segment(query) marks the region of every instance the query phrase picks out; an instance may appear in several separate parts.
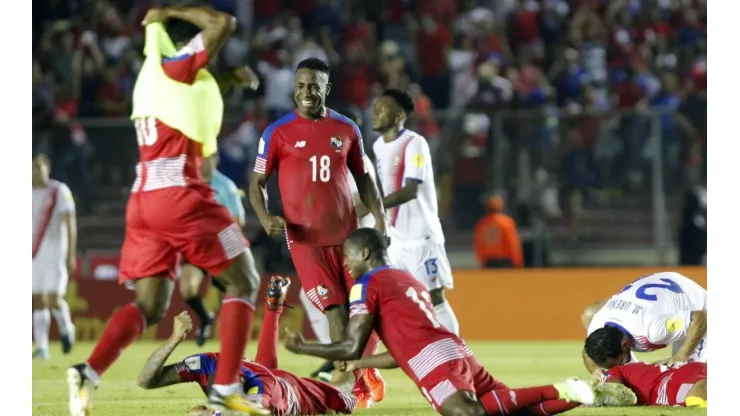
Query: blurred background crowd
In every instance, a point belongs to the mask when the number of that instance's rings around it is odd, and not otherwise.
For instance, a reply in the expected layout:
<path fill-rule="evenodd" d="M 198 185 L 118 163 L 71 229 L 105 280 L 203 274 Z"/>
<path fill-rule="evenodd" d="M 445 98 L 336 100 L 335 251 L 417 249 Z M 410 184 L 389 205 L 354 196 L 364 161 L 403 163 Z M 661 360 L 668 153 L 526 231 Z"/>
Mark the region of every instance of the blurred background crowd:
<path fill-rule="evenodd" d="M 259 91 L 233 90 L 226 99 L 227 112 L 220 142 L 221 172 L 246 187 L 261 132 L 271 122 L 292 109 L 292 75 L 297 62 L 313 55 L 331 63 L 333 90 L 327 102 L 339 111 L 353 110 L 368 120 L 373 99 L 388 87 L 408 89 L 416 100 L 416 112 L 409 126 L 426 137 L 433 152 L 442 217 L 450 251 L 471 252 L 473 226 L 492 209 L 509 214 L 517 225 L 528 265 L 577 264 L 589 261 L 583 254 L 587 249 L 603 254 L 632 249 L 662 264 L 678 261 L 688 249 L 701 261 L 706 242 L 706 0 L 212 0 L 203 2 L 237 17 L 238 29 L 219 56 L 217 66 L 249 65 L 262 77 Z M 115 249 L 120 245 L 125 197 L 132 181 L 137 152 L 129 115 L 133 83 L 142 61 L 142 18 L 154 0 L 37 0 L 33 8 L 33 150 L 48 154 L 53 162 L 53 176 L 71 185 L 82 217 L 80 243 L 90 249 Z M 364 129 L 368 152 L 376 135 Z M 256 221 L 250 222 L 251 234 L 258 233 Z"/>

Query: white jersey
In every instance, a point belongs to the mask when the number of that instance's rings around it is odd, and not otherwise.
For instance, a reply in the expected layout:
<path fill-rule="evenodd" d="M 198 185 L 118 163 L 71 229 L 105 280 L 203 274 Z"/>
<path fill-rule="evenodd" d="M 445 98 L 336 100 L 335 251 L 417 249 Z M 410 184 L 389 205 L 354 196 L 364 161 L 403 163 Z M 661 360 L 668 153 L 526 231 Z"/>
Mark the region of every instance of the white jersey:
<path fill-rule="evenodd" d="M 404 129 L 398 135 L 396 139 L 391 142 L 385 142 L 383 137 L 378 138 L 373 146 L 378 174 L 386 197 L 402 188 L 409 178 L 420 182 L 416 198 L 398 206 L 388 209 L 389 222 L 391 226 L 389 232 L 392 241 L 400 242 L 405 245 L 413 245 L 431 243 L 444 243 L 444 237 L 438 214 L 438 210 L 436 190 L 429 146 L 425 138 L 410 130 Z"/>
<path fill-rule="evenodd" d="M 645 352 L 661 349 L 669 345 L 673 346 L 674 353 L 684 340 L 694 311 L 707 309 L 707 293 L 705 289 L 687 277 L 675 272 L 660 272 L 639 279 L 628 285 L 619 293 L 613 296 L 594 316 L 588 328 L 588 334 L 606 326 L 616 326 L 633 338 L 632 351 Z M 706 361 L 706 338 L 699 346 L 692 357 L 693 360 Z"/>
<path fill-rule="evenodd" d="M 355 201 L 359 196 L 359 192 L 355 181 L 353 176 L 350 171 L 348 175 L 348 180 L 350 192 Z M 369 214 L 359 219 L 360 227 L 371 228 L 375 227 L 375 218 Z M 373 166 L 371 159 L 365 154 L 363 157 L 364 162 L 367 167 Z M 369 172 L 374 181 L 377 183 L 377 179 L 376 174 L 374 169 L 368 169 Z"/>
<path fill-rule="evenodd" d="M 34 265 L 37 261 L 65 263 L 69 248 L 67 224 L 63 219 L 63 215 L 75 212 L 75 204 L 69 188 L 63 183 L 51 179 L 44 188 L 33 188 L 32 197 L 33 227 L 32 226 L 33 258 Z"/>

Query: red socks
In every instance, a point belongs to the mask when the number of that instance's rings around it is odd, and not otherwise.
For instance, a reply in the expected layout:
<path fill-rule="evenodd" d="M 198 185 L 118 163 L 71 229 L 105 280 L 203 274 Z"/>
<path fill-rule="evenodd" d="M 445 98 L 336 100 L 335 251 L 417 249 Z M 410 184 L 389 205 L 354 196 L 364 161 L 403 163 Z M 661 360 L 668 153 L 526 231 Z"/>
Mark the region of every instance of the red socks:
<path fill-rule="evenodd" d="M 131 303 L 118 310 L 110 319 L 106 327 L 102 336 L 95 347 L 87 362 L 92 369 L 100 376 L 115 362 L 125 348 L 138 338 L 146 327 L 146 319 L 137 304 Z"/>
<path fill-rule="evenodd" d="M 278 343 L 278 321 L 283 309 L 281 305 L 275 312 L 266 307 L 259 338 L 257 353 L 255 359 L 256 362 L 270 369 L 276 369 L 278 366 L 277 347 Z"/>
<path fill-rule="evenodd" d="M 507 389 L 493 390 L 481 396 L 479 399 L 488 415 L 506 415 L 520 409 L 528 408 L 546 401 L 555 400 L 559 399 L 559 394 L 555 387 L 551 385 L 537 387 L 517 389 Z"/>
<path fill-rule="evenodd" d="M 237 377 L 244 354 L 254 314 L 254 305 L 246 299 L 233 297 L 225 297 L 220 312 L 219 332 L 221 344 L 221 348 L 214 381 L 214 385 L 230 385 L 237 382 Z"/>

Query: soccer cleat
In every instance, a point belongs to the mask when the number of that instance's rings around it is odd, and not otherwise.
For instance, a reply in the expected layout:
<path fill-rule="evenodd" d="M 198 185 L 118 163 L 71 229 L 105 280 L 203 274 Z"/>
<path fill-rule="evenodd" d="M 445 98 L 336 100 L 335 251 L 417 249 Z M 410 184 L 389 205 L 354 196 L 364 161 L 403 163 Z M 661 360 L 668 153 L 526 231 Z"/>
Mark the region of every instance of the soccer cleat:
<path fill-rule="evenodd" d="M 249 415 L 270 415 L 271 411 L 263 407 L 262 404 L 246 399 L 243 394 L 239 393 L 230 394 L 226 396 L 222 395 L 212 388 L 208 397 L 208 406 L 209 408 L 218 412 L 224 412 L 231 411 Z"/>
<path fill-rule="evenodd" d="M 35 360 L 50 360 L 50 354 L 48 350 L 44 349 L 38 349 L 34 351 L 32 358 Z"/>
<path fill-rule="evenodd" d="M 212 332 L 212 325 L 215 318 L 215 313 L 208 313 L 209 320 L 202 322 L 200 322 L 200 326 L 197 332 L 196 337 L 196 345 L 201 346 L 205 344 L 207 340 L 211 338 Z"/>
<path fill-rule="evenodd" d="M 288 290 L 291 282 L 289 278 L 278 276 L 272 276 L 266 292 L 266 303 L 269 309 L 273 311 L 277 310 L 279 307 L 284 305 Z"/>
<path fill-rule="evenodd" d="M 357 402 L 354 409 L 368 409 L 374 407 L 374 401 L 371 393 L 367 392 L 363 392 L 355 395 Z"/>
<path fill-rule="evenodd" d="M 699 397 L 693 396 L 688 396 L 685 401 L 685 405 L 688 409 L 690 407 L 701 408 L 707 408 L 707 401 L 704 399 Z"/>
<path fill-rule="evenodd" d="M 84 374 L 85 364 L 79 364 L 71 367 L 67 371 L 67 380 L 69 392 L 69 410 L 70 416 L 89 416 L 91 413 L 93 396 L 95 387 L 94 383 Z"/>
<path fill-rule="evenodd" d="M 565 381 L 566 382 L 554 384 L 555 387 L 559 394 L 559 399 L 568 401 L 569 402 L 577 402 L 586 405 L 593 405 L 595 401 L 596 395 L 593 385 L 585 381 L 578 378 L 570 378 Z"/>
<path fill-rule="evenodd" d="M 68 354 L 72 349 L 74 345 L 75 341 L 76 328 L 73 324 L 69 329 L 67 333 L 60 336 L 61 346 L 62 344 L 62 350 L 64 354 Z"/>
<path fill-rule="evenodd" d="M 366 380 L 367 386 L 370 391 L 372 398 L 374 402 L 380 402 L 383 400 L 386 390 L 386 384 L 379 370 L 374 368 L 372 369 L 366 369 L 363 374 L 363 378 Z"/>
<path fill-rule="evenodd" d="M 634 406 L 637 402 L 636 394 L 628 387 L 618 383 L 607 383 L 598 383 L 593 386 L 594 388 L 595 396 L 594 405 L 599 406 Z"/>

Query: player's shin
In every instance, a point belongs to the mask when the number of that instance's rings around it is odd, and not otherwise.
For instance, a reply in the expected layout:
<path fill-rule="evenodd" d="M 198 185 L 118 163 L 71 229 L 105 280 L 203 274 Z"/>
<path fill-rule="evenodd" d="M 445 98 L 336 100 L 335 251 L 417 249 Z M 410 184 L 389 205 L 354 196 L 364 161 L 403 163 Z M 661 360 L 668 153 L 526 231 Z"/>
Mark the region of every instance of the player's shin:
<path fill-rule="evenodd" d="M 504 415 L 511 414 L 516 411 L 529 408 L 547 401 L 559 399 L 559 392 L 553 385 L 536 387 L 517 389 L 503 389 L 493 390 L 480 396 L 479 399 L 483 406 L 487 415 Z"/>
<path fill-rule="evenodd" d="M 87 362 L 97 376 L 102 375 L 116 360 L 124 349 L 140 336 L 147 324 L 147 320 L 144 314 L 138 305 L 134 303 L 130 303 L 119 310 L 111 317 L 100 339 L 94 349 Z"/>
<path fill-rule="evenodd" d="M 73 324 L 72 324 L 70 311 L 67 302 L 60 296 L 57 300 L 55 306 L 51 310 L 57 324 L 60 334 L 67 335 L 74 330 Z"/>
<path fill-rule="evenodd" d="M 33 331 L 34 341 L 36 342 L 38 358 L 48 358 L 49 341 L 50 315 L 49 309 L 43 308 L 45 309 L 38 309 L 34 310 L 32 315 L 33 319 Z"/>
<path fill-rule="evenodd" d="M 255 308 L 252 300 L 242 297 L 234 297 L 226 296 L 223 302 L 220 313 L 219 336 L 221 343 L 221 351 L 214 381 L 214 387 L 222 396 L 235 393 L 225 391 L 237 382 L 237 376 L 248 340 Z"/>
<path fill-rule="evenodd" d="M 459 335 L 459 324 L 455 314 L 450 305 L 446 300 L 441 303 L 433 306 L 434 311 L 437 319 L 439 323 L 455 335 Z"/>

